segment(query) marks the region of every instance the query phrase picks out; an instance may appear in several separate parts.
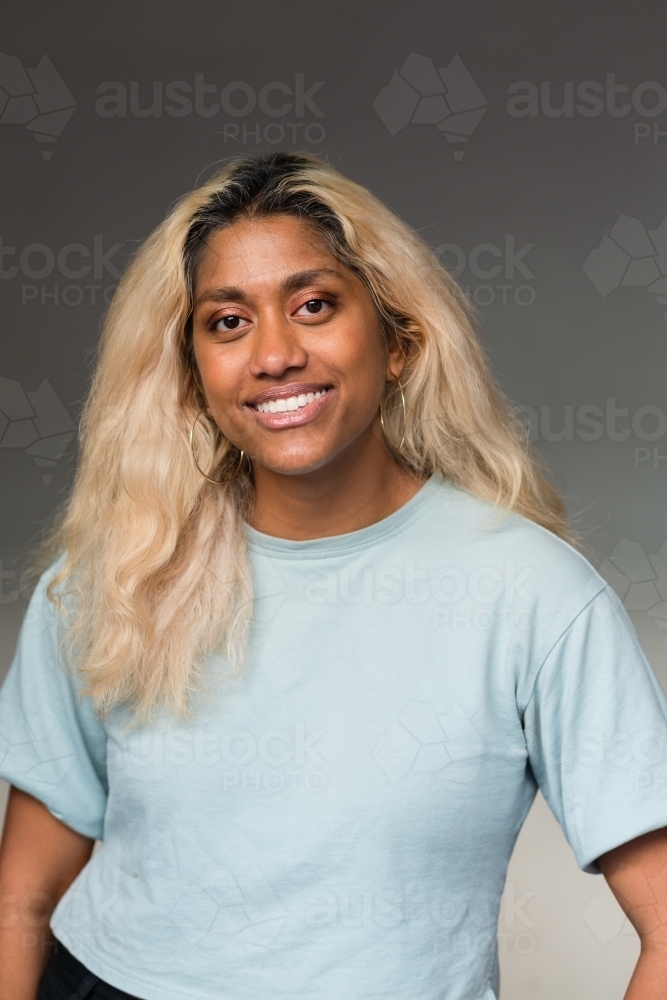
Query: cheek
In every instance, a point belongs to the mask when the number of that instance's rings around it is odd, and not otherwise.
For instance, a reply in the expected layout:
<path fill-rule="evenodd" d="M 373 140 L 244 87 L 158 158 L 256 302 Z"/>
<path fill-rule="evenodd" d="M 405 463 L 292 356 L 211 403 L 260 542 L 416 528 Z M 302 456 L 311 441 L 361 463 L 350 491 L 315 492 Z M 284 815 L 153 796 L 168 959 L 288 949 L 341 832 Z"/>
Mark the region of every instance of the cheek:
<path fill-rule="evenodd" d="M 350 385 L 356 389 L 362 386 L 366 391 L 366 395 L 372 396 L 383 392 L 386 379 L 386 353 L 383 340 L 371 332 L 360 336 L 358 332 L 352 336 L 347 346 L 347 350 L 339 362 Z"/>
<path fill-rule="evenodd" d="M 219 351 L 209 350 L 205 348 L 195 354 L 204 387 L 210 398 L 226 399 L 234 396 L 240 381 L 240 372 L 241 366 L 235 358 L 233 351 L 227 351 L 223 357 Z"/>
<path fill-rule="evenodd" d="M 384 337 L 374 313 L 369 313 L 364 309 L 360 308 L 350 312 L 331 338 L 323 342 L 321 350 L 321 358 L 344 377 L 355 380 L 364 379 L 369 383 L 378 381 L 384 384 L 387 359 L 387 351 Z"/>

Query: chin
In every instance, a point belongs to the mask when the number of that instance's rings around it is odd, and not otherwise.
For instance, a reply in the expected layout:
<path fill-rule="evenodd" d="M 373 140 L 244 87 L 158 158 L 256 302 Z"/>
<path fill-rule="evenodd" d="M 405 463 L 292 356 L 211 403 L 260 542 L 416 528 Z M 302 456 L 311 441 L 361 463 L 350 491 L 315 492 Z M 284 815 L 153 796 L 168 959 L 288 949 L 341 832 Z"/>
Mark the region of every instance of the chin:
<path fill-rule="evenodd" d="M 326 465 L 331 459 L 332 455 L 319 453 L 304 455 L 305 454 L 272 456 L 264 456 L 255 458 L 256 463 L 274 473 L 284 475 L 304 475 L 315 471 Z"/>

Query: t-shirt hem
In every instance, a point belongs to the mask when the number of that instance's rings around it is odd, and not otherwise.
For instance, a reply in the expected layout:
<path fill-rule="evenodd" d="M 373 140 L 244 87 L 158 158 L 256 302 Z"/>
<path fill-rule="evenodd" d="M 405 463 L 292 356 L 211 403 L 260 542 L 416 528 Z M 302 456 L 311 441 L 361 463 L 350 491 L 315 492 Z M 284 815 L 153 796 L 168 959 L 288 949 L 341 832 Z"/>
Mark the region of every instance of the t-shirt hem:
<path fill-rule="evenodd" d="M 169 988 L 150 979 L 136 978 L 113 966 L 109 965 L 96 954 L 69 937 L 66 929 L 61 927 L 56 919 L 51 921 L 51 928 L 56 937 L 89 971 L 103 980 L 109 985 L 133 995 L 141 993 L 145 1000 L 232 1000 L 231 996 L 222 996 L 219 991 L 211 993 L 198 989 L 197 993 L 187 993 Z"/>
<path fill-rule="evenodd" d="M 41 803 L 54 817 L 74 831 L 86 837 L 97 840 L 101 840 L 103 831 L 101 826 L 92 827 L 79 819 L 68 817 L 59 812 L 49 800 L 48 796 L 40 794 L 30 782 L 22 780 L 21 777 L 0 768 L 0 779 L 31 796 Z"/>
<path fill-rule="evenodd" d="M 600 856 L 645 834 L 667 827 L 667 810 L 660 818 L 655 817 L 645 820 L 637 826 L 633 826 L 632 830 L 627 830 L 623 832 L 615 831 L 614 835 L 605 841 L 601 841 L 597 847 L 590 846 L 585 852 L 581 852 L 578 864 L 582 871 L 592 874 L 602 874 L 596 862 Z"/>
<path fill-rule="evenodd" d="M 50 925 L 57 939 L 91 972 L 109 985 L 134 995 L 138 989 L 146 1000 L 236 1000 L 228 994 L 223 995 L 218 990 L 214 993 L 198 989 L 196 994 L 174 990 L 148 979 L 132 977 L 101 960 L 85 947 L 73 942 L 69 939 L 66 931 L 61 931 L 56 920 Z M 496 1000 L 496 994 L 488 984 L 484 992 L 478 1000 Z"/>

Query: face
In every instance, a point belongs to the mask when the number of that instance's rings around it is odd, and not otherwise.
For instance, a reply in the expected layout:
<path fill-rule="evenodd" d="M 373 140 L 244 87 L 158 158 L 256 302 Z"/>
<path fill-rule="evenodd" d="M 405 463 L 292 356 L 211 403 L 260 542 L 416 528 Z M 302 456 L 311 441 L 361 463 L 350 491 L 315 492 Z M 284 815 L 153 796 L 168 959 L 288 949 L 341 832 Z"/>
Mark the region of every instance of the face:
<path fill-rule="evenodd" d="M 255 462 L 279 474 L 303 474 L 320 468 L 350 450 L 382 441 L 376 431 L 380 402 L 388 380 L 398 377 L 405 363 L 398 344 L 386 344 L 370 295 L 362 281 L 328 252 L 309 222 L 278 214 L 261 220 L 239 221 L 213 235 L 199 264 L 194 289 L 193 348 L 209 411 L 222 433 Z"/>

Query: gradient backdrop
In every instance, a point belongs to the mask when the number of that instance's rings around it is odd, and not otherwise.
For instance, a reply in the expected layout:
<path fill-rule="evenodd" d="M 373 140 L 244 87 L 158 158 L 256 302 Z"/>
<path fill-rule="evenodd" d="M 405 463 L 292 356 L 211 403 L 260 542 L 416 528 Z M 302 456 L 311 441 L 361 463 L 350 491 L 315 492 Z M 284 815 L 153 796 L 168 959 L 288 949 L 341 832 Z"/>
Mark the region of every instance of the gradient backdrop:
<path fill-rule="evenodd" d="M 7 670 L 26 602 L 21 576 L 30 542 L 69 490 L 76 459 L 76 424 L 87 389 L 104 308 L 130 255 L 180 195 L 210 176 L 228 155 L 257 150 L 309 150 L 372 190 L 425 238 L 465 287 L 479 312 L 481 336 L 505 392 L 521 410 L 536 446 L 560 475 L 570 511 L 595 554 L 594 561 L 624 599 L 655 672 L 667 686 L 667 394 L 664 363 L 667 357 L 667 65 L 663 54 L 667 12 L 663 3 L 421 2 L 195 2 L 36 3 L 4 4 L 0 64 L 0 294 L 3 308 L 0 353 L 0 669 Z M 540 795 L 523 829 L 510 867 L 499 928 L 504 1000 L 587 1000 L 591 995 L 620 1000 L 638 953 L 638 940 L 601 877 L 583 874 Z M 648 795 L 667 792 L 667 747 L 639 742 L 618 747 L 619 762 L 632 754 Z"/>

